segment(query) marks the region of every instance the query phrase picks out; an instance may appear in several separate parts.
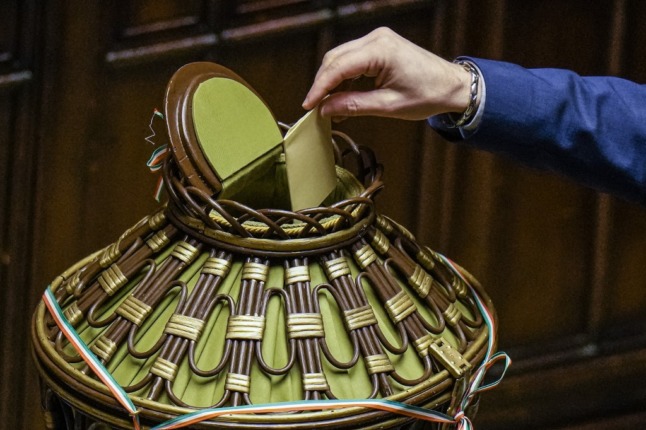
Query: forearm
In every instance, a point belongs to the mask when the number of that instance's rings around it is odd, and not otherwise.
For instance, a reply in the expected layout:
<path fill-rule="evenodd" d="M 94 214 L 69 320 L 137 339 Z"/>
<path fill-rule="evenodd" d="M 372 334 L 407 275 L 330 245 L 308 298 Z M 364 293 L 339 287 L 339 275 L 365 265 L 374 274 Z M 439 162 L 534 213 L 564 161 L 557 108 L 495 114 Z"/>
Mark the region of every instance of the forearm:
<path fill-rule="evenodd" d="M 593 187 L 646 203 L 646 87 L 619 78 L 581 77 L 569 71 L 553 69 L 527 69 L 511 64 L 486 60 L 474 59 L 481 71 L 486 85 L 486 101 L 478 129 L 464 141 L 468 144 L 494 152 L 503 153 L 535 167 L 557 171 Z M 455 138 L 462 137 L 444 128 L 443 135 Z M 430 121 L 436 128 L 440 124 L 436 121 Z"/>

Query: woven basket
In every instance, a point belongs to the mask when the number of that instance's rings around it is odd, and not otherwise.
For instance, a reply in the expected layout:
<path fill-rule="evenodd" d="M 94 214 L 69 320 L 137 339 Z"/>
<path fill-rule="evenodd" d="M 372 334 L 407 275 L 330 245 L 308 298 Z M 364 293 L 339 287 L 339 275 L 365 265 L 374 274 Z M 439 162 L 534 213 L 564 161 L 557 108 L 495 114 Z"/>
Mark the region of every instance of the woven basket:
<path fill-rule="evenodd" d="M 373 196 L 382 188 L 381 170 L 370 151 L 355 145 L 346 135 L 335 133 L 333 142 L 337 165 L 337 187 L 323 206 L 294 212 L 286 209 L 258 209 L 239 201 L 217 198 L 222 185 L 203 174 L 212 167 L 203 160 L 197 137 L 184 129 L 182 136 L 173 136 L 172 111 L 181 111 L 179 122 L 191 115 L 186 103 L 200 82 L 213 78 L 213 69 L 227 77 L 236 76 L 222 67 L 203 64 L 178 73 L 193 77 L 191 85 L 171 81 L 166 100 L 166 113 L 173 154 L 164 161 L 163 178 L 170 199 L 157 213 L 145 218 L 123 233 L 116 242 L 79 262 L 53 280 L 50 289 L 67 322 L 133 401 L 142 426 L 153 426 L 183 414 L 210 408 L 337 399 L 385 399 L 453 414 L 473 370 L 484 361 L 491 335 L 477 303 L 482 302 L 493 315 L 493 307 L 476 279 L 429 248 L 419 244 L 407 229 L 375 211 Z M 48 428 L 133 428 L 131 417 L 70 342 L 44 303 L 39 306 L 33 318 L 33 341 L 36 363 L 43 382 L 43 398 Z M 195 423 L 196 428 L 239 429 L 384 428 L 435 428 L 437 424 L 422 424 L 409 416 L 362 406 L 256 414 L 236 413 Z M 178 146 L 193 153 L 189 167 L 178 155 Z"/>

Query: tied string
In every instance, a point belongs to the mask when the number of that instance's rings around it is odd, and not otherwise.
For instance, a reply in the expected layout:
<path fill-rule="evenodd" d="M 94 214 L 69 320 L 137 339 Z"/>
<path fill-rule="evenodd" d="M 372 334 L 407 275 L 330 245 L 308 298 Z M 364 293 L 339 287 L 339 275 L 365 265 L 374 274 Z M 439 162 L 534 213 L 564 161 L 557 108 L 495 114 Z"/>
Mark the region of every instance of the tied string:
<path fill-rule="evenodd" d="M 455 414 L 454 419 L 458 423 L 457 430 L 471 430 L 475 427 L 465 412 L 473 401 L 477 394 L 487 391 L 495 387 L 502 381 L 508 368 L 512 362 L 510 357 L 504 352 L 495 352 L 497 330 L 494 317 L 476 290 L 466 278 L 460 269 L 449 259 L 441 254 L 437 254 L 447 267 L 467 285 L 473 296 L 477 306 L 482 315 L 489 332 L 487 350 L 482 363 L 475 372 L 473 377 L 466 390 Z M 484 379 L 488 371 L 492 366 L 501 361 L 503 362 L 503 369 L 499 377 L 488 384 L 482 385 Z"/>
<path fill-rule="evenodd" d="M 340 409 L 354 407 L 360 407 L 389 412 L 421 420 L 444 424 L 457 424 L 457 430 L 474 430 L 473 423 L 465 412 L 477 394 L 492 389 L 501 382 L 511 362 L 509 356 L 503 352 L 494 353 L 496 342 L 496 328 L 493 316 L 477 292 L 459 269 L 448 258 L 438 254 L 447 267 L 466 284 L 472 293 L 478 308 L 482 315 L 488 330 L 488 341 L 487 350 L 482 363 L 478 368 L 463 395 L 453 416 L 432 410 L 386 399 L 358 399 L 342 400 L 298 401 L 204 409 L 182 415 L 154 427 L 150 430 L 165 430 L 178 429 L 222 416 L 302 411 Z M 135 430 L 139 430 L 138 410 L 128 395 L 86 345 L 65 317 L 49 286 L 42 297 L 57 325 L 74 348 L 88 365 L 103 382 L 132 417 Z M 498 378 L 485 385 L 481 385 L 487 372 L 492 366 L 501 361 L 503 362 L 503 370 Z"/>
<path fill-rule="evenodd" d="M 130 398 L 92 351 L 88 347 L 65 317 L 50 287 L 48 286 L 43 296 L 43 300 L 58 327 L 74 348 L 80 355 L 86 363 L 106 386 L 120 404 L 127 410 L 133 421 L 134 430 L 140 430 L 140 426 L 138 414 L 138 410 Z"/>
<path fill-rule="evenodd" d="M 160 171 L 163 165 L 164 160 L 168 154 L 168 144 L 164 144 L 154 150 L 150 158 L 146 164 L 152 173 L 155 173 Z M 157 136 L 157 132 L 155 130 L 155 118 L 158 118 L 164 121 L 164 115 L 158 110 L 155 108 L 149 124 L 151 134 L 144 139 L 154 146 L 156 143 L 153 139 Z M 161 196 L 163 189 L 163 179 L 160 173 L 154 193 L 154 197 L 157 202 L 160 202 Z"/>
<path fill-rule="evenodd" d="M 412 418 L 440 423 L 451 424 L 456 421 L 449 416 L 439 412 L 419 407 L 385 399 L 351 399 L 349 400 L 324 400 L 316 401 L 310 400 L 276 403 L 260 405 L 248 405 L 202 410 L 183 415 L 152 428 L 151 430 L 168 430 L 181 428 L 207 420 L 227 415 L 257 414 L 302 411 L 339 409 L 355 407 L 360 407 L 390 412 L 411 417 Z"/>

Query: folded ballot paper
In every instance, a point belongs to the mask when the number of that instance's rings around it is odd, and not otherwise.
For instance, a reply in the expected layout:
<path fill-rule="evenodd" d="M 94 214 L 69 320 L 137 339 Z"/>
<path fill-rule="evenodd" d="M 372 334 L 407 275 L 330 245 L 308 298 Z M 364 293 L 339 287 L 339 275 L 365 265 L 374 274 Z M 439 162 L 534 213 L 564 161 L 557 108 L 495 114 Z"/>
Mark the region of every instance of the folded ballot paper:
<path fill-rule="evenodd" d="M 297 210 L 320 205 L 336 186 L 336 174 L 334 156 L 331 141 L 331 126 L 330 119 L 322 116 L 317 108 L 305 114 L 287 133 L 284 142 L 284 150 L 289 191 L 292 210 Z"/>

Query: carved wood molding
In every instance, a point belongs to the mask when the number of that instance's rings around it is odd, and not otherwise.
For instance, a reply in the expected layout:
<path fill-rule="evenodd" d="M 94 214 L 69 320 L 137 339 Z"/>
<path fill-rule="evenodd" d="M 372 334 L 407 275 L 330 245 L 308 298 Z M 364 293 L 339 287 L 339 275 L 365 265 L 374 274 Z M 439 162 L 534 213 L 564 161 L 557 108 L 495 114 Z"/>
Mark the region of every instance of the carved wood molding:
<path fill-rule="evenodd" d="M 346 2 L 336 7 L 321 7 L 317 9 L 298 9 L 297 13 L 272 13 L 270 5 L 266 3 L 265 8 L 240 8 L 224 21 L 230 23 L 219 29 L 205 18 L 197 16 L 184 20 L 192 24 L 181 27 L 177 37 L 159 42 L 146 42 L 155 34 L 161 34 L 167 29 L 177 34 L 176 19 L 152 25 L 140 26 L 135 29 L 124 29 L 121 33 L 123 37 L 119 44 L 128 47 L 113 47 L 105 54 L 105 60 L 111 67 L 121 67 L 166 60 L 177 56 L 207 51 L 221 44 L 233 44 L 256 41 L 269 37 L 293 32 L 314 30 L 332 24 L 341 24 L 355 19 L 372 18 L 384 14 L 392 15 L 401 12 L 409 11 L 413 8 L 434 8 L 434 2 L 427 0 L 370 0 L 359 2 Z M 267 2 L 281 6 L 283 2 Z M 200 34 L 194 33 L 202 29 Z"/>
<path fill-rule="evenodd" d="M 33 74 L 31 70 L 22 70 L 6 74 L 0 74 L 0 91 L 12 89 L 23 85 L 33 80 Z"/>

